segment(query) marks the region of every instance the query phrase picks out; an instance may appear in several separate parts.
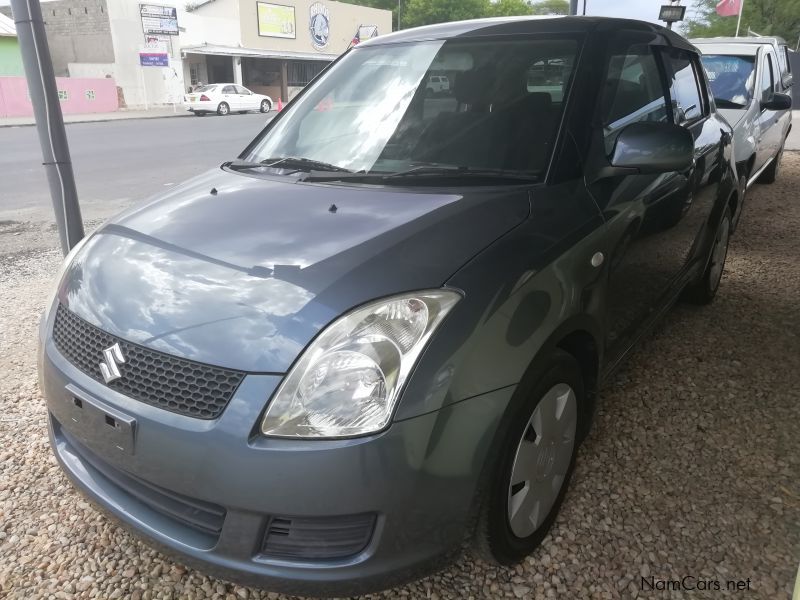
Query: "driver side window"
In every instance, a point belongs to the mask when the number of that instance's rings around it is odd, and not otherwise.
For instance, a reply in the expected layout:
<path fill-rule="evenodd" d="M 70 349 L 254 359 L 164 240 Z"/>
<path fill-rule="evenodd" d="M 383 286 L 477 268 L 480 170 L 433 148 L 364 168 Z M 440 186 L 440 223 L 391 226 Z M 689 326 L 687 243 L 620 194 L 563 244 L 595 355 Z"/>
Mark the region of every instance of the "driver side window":
<path fill-rule="evenodd" d="M 667 102 L 659 68 L 652 50 L 647 45 L 638 44 L 629 47 L 624 51 L 612 54 L 609 58 L 605 80 L 600 99 L 600 116 L 606 142 L 607 150 L 611 151 L 618 132 L 627 125 L 637 122 L 664 122 L 668 119 Z"/>

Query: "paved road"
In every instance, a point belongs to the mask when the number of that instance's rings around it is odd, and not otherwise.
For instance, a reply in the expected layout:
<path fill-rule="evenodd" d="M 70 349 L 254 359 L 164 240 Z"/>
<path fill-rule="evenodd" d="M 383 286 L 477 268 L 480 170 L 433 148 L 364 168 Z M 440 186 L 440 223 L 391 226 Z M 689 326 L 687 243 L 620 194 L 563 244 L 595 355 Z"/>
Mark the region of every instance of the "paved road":
<path fill-rule="evenodd" d="M 66 128 L 75 169 L 78 192 L 82 205 L 90 206 L 97 203 L 111 203 L 118 207 L 139 200 L 215 166 L 227 159 L 234 158 L 268 121 L 264 114 L 153 119 L 69 124 Z M 41 208 L 49 209 L 50 197 L 43 167 L 36 127 L 0 128 L 0 212 Z"/>

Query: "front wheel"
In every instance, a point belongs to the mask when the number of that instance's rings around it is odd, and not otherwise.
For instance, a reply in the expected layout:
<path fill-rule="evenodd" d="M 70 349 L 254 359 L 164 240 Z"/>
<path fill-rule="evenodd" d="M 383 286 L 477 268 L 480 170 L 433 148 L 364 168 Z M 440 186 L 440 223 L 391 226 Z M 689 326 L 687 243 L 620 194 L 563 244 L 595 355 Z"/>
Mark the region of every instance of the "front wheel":
<path fill-rule="evenodd" d="M 710 303 L 714 298 L 718 290 L 724 268 L 727 255 L 731 229 L 731 209 L 727 206 L 717 229 L 713 246 L 708 264 L 701 278 L 685 289 L 683 296 L 687 302 L 701 305 Z"/>
<path fill-rule="evenodd" d="M 582 429 L 579 421 L 585 393 L 580 369 L 576 360 L 568 353 L 558 350 L 539 372 L 540 376 L 523 381 L 518 389 L 522 401 L 500 438 L 502 444 L 495 472 L 490 476 L 488 486 L 482 499 L 476 539 L 477 549 L 483 558 L 505 565 L 513 564 L 523 559 L 540 545 L 553 523 L 563 500 L 574 466 L 579 434 Z"/>
<path fill-rule="evenodd" d="M 225 102 L 221 102 L 218 107 L 217 112 L 218 115 L 225 116 L 229 114 L 230 113 L 230 109 L 229 105 Z"/>
<path fill-rule="evenodd" d="M 267 113 L 272 109 L 271 104 L 268 100 L 264 99 L 260 104 L 260 112 L 263 113 Z"/>
<path fill-rule="evenodd" d="M 767 184 L 771 184 L 775 182 L 779 174 L 784 147 L 784 145 L 782 144 L 768 168 L 764 170 L 758 179 L 759 183 Z"/>

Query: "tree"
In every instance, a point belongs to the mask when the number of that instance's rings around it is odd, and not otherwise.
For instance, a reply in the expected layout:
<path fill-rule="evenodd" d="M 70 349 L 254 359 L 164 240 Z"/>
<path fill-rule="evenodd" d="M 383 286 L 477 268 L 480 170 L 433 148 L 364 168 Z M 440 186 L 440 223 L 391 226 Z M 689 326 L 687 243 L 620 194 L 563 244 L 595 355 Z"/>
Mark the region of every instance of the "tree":
<path fill-rule="evenodd" d="M 485 17 L 490 15 L 491 3 L 487 0 L 409 0 L 403 5 L 402 22 L 402 28 L 413 27 L 423 25 Z"/>
<path fill-rule="evenodd" d="M 527 0 L 498 0 L 490 6 L 491 9 L 490 16 L 510 16 L 529 15 L 534 14 L 532 4 Z M 561 0 L 554 0 L 557 1 L 563 1 Z"/>
<path fill-rule="evenodd" d="M 538 15 L 569 15 L 569 4 L 568 0 L 540 0 L 542 1 L 531 3 L 531 14 Z"/>
<path fill-rule="evenodd" d="M 762 35 L 774 35 L 782 37 L 793 47 L 800 36 L 800 0 L 744 0 L 740 31 L 740 35 L 747 35 L 748 29 Z M 688 37 L 732 36 L 736 33 L 737 16 L 721 17 L 715 13 L 716 0 L 698 0 L 696 12 L 682 24 L 682 32 Z"/>

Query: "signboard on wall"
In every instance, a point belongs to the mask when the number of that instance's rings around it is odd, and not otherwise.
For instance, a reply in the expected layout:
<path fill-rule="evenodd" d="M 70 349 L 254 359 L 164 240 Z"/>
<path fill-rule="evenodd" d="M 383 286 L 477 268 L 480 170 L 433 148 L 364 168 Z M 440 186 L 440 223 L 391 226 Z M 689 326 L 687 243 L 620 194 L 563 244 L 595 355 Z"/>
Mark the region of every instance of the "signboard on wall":
<path fill-rule="evenodd" d="M 330 39 L 330 13 L 327 7 L 321 2 L 316 2 L 310 6 L 309 30 L 313 47 L 318 50 L 322 51 L 327 47 Z"/>
<path fill-rule="evenodd" d="M 143 30 L 145 34 L 178 35 L 179 33 L 177 15 L 177 8 L 170 6 L 166 6 L 146 4 L 140 4 L 140 12 Z"/>
<path fill-rule="evenodd" d="M 257 2 L 257 10 L 258 32 L 259 36 L 268 37 L 290 38 L 294 39 L 296 35 L 295 8 L 292 6 L 287 6 L 263 2 Z"/>
<path fill-rule="evenodd" d="M 140 65 L 143 67 L 169 67 L 169 56 L 165 44 L 147 44 L 149 45 L 139 48 L 139 55 Z"/>

